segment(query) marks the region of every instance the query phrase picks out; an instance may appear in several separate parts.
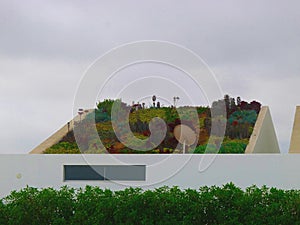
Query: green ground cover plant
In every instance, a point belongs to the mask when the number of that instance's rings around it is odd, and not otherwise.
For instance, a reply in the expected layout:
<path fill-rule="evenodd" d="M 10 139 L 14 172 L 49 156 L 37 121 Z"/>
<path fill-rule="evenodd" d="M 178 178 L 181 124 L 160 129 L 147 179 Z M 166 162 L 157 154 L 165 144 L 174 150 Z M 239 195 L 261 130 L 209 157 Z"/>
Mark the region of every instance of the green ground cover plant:
<path fill-rule="evenodd" d="M 27 187 L 19 191 L 14 191 L 0 201 L 0 221 L 2 225 L 44 225 L 55 224 L 64 225 L 79 224 L 83 225 L 106 224 L 197 224 L 247 224 L 251 225 L 262 224 L 300 224 L 300 190 L 282 190 L 274 188 L 252 186 L 243 190 L 231 183 L 229 183 L 221 187 L 213 186 L 205 186 L 198 189 L 187 189 L 183 190 L 176 187 L 163 187 L 152 190 L 143 190 L 139 188 L 129 188 L 119 191 L 114 191 L 88 186 L 82 189 L 69 188 L 65 186 L 58 190 L 51 188 L 38 189 L 31 187 Z"/>
<path fill-rule="evenodd" d="M 52 146 L 51 148 L 46 149 L 46 151 L 44 151 L 44 154 L 75 154 L 79 154 L 80 152 L 80 151 L 76 143 L 74 142 L 61 142 L 57 144 Z"/>

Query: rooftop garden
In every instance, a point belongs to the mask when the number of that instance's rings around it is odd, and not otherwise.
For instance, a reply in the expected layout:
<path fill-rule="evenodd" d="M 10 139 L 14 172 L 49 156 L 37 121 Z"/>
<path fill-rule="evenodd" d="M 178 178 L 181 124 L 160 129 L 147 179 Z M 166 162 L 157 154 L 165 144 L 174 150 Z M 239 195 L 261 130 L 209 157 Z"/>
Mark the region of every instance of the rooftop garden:
<path fill-rule="evenodd" d="M 109 153 L 114 154 L 161 153 L 165 154 L 172 153 L 182 153 L 185 146 L 177 140 L 174 134 L 175 127 L 181 124 L 187 126 L 196 134 L 198 134 L 195 142 L 186 148 L 186 153 L 215 153 L 217 148 L 219 153 L 244 153 L 251 135 L 259 112 L 261 108 L 261 104 L 256 101 L 249 102 L 243 101 L 239 96 L 236 100 L 225 94 L 224 99 L 213 102 L 211 107 L 198 106 L 168 107 L 162 107 L 159 102 L 153 101 L 153 106 L 145 108 L 145 104 L 133 104 L 130 106 L 118 100 L 106 100 L 98 103 L 94 114 L 90 114 L 80 121 L 75 123 L 75 129 L 79 129 L 84 130 L 79 137 L 75 138 L 74 131 L 70 130 L 58 143 L 49 148 L 44 151 L 45 154 L 74 153 Z M 125 145 L 124 142 L 119 140 L 113 128 L 112 118 L 111 114 L 113 105 L 117 101 L 119 101 L 120 107 L 118 111 L 118 125 L 122 127 L 129 123 L 131 132 L 135 135 L 131 136 L 125 132 L 121 132 L 121 139 L 134 146 L 137 139 L 143 140 L 147 140 L 147 148 L 152 150 L 135 150 Z M 164 120 L 167 128 L 165 137 L 159 145 L 152 148 L 153 144 L 150 138 L 151 134 L 149 126 L 149 122 L 156 116 Z M 225 136 L 218 133 L 218 129 L 211 129 L 214 122 L 217 128 L 225 128 Z M 89 130 L 96 126 L 97 136 L 91 136 Z M 197 111 L 198 119 L 191 119 L 193 110 Z M 223 105 L 226 112 L 225 114 L 219 113 L 218 108 L 222 108 Z M 105 148 L 99 147 L 99 137 L 101 141 Z M 128 120 L 125 114 L 126 110 L 130 111 Z M 77 144 L 79 140 L 80 144 L 80 150 Z M 184 112 L 181 116 L 179 116 L 179 112 Z"/>

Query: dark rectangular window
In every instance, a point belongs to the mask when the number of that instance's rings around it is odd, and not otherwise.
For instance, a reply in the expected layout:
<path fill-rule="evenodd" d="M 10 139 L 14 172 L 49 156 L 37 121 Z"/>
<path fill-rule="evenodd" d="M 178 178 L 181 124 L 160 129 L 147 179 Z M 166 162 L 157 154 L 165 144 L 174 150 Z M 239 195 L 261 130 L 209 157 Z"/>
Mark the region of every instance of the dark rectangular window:
<path fill-rule="evenodd" d="M 104 168 L 100 166 L 79 165 L 65 165 L 64 168 L 64 180 L 104 180 Z"/>
<path fill-rule="evenodd" d="M 146 171 L 145 166 L 141 165 L 125 165 L 127 166 L 121 165 L 108 165 L 110 166 L 105 166 L 105 179 L 110 180 L 114 180 L 133 181 L 144 181 L 146 176 Z"/>
<path fill-rule="evenodd" d="M 64 165 L 64 181 L 77 180 L 110 180 L 131 181 L 146 181 L 146 165 Z"/>

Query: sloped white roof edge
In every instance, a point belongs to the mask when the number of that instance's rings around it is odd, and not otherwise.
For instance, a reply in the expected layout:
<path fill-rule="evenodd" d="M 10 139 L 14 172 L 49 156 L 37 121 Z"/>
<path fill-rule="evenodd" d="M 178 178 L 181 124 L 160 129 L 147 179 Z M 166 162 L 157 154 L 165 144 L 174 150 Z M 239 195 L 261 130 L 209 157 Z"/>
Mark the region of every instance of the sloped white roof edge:
<path fill-rule="evenodd" d="M 280 150 L 277 137 L 274 126 L 269 107 L 264 105 L 261 109 L 256 122 L 251 136 L 249 140 L 249 143 L 245 151 L 245 154 L 270 153 L 280 153 Z"/>
<path fill-rule="evenodd" d="M 292 133 L 291 138 L 290 144 L 289 153 L 300 153 L 300 106 L 297 106 L 296 109 L 294 121 Z"/>
<path fill-rule="evenodd" d="M 79 115 L 75 116 L 72 120 L 67 123 L 53 134 L 40 144 L 28 153 L 31 154 L 43 154 L 44 151 L 54 145 L 58 143 L 69 131 L 73 130 L 74 126 L 74 123 L 80 121 L 80 119 L 83 119 L 85 118 L 85 116 L 93 111 L 93 109 L 89 109 L 88 111 L 84 112 L 84 114 L 80 117 Z"/>

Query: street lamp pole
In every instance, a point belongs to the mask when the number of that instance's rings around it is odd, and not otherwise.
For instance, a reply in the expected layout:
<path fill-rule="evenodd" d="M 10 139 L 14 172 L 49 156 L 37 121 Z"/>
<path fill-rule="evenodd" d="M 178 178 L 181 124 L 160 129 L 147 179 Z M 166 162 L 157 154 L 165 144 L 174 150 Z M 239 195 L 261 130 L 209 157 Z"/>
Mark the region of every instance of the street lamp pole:
<path fill-rule="evenodd" d="M 79 109 L 78 112 L 78 113 L 80 117 L 80 123 L 81 121 L 81 117 L 84 112 L 84 110 L 83 109 Z"/>
<path fill-rule="evenodd" d="M 177 101 L 181 98 L 177 97 L 174 96 L 173 98 L 174 104 L 174 108 L 176 108 L 176 101 Z"/>
<path fill-rule="evenodd" d="M 156 96 L 154 94 L 152 98 L 153 104 L 154 109 L 155 107 Z"/>

